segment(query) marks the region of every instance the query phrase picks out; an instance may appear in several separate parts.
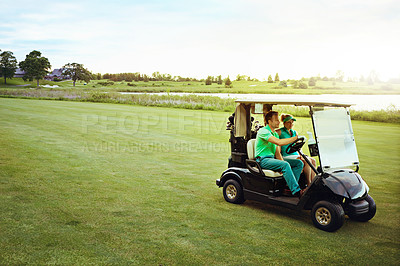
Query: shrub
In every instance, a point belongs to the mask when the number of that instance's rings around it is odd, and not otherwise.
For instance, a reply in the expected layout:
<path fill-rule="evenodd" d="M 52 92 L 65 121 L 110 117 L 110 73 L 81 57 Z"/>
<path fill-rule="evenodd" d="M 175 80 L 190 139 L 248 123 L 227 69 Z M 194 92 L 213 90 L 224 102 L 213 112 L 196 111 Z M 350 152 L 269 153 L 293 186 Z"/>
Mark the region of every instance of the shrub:
<path fill-rule="evenodd" d="M 308 85 L 311 86 L 315 86 L 316 84 L 316 82 L 314 78 L 313 77 L 309 79 L 311 80 L 308 81 Z"/>
<path fill-rule="evenodd" d="M 232 88 L 233 86 L 231 81 L 229 77 L 229 75 L 225 81 L 225 87 L 228 88 Z"/>
<path fill-rule="evenodd" d="M 308 87 L 306 83 L 302 82 L 300 82 L 299 87 L 301 89 L 307 89 Z"/>
<path fill-rule="evenodd" d="M 211 76 L 208 76 L 205 82 L 205 85 L 211 85 L 212 84 L 212 80 Z"/>
<path fill-rule="evenodd" d="M 114 82 L 110 81 L 106 81 L 104 82 L 98 82 L 99 85 L 106 86 L 114 85 Z"/>
<path fill-rule="evenodd" d="M 137 85 L 133 83 L 127 83 L 128 86 L 136 87 Z"/>
<path fill-rule="evenodd" d="M 287 82 L 285 81 L 280 81 L 279 86 L 286 87 L 287 87 Z"/>
<path fill-rule="evenodd" d="M 299 81 L 295 80 L 290 83 L 292 83 L 294 88 L 299 88 Z"/>

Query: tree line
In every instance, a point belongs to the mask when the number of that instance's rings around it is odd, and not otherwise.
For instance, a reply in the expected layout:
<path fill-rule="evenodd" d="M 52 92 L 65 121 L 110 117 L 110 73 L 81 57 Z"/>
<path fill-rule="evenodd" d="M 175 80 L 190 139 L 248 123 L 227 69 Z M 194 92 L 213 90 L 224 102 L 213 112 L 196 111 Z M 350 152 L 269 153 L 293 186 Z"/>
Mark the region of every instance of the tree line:
<path fill-rule="evenodd" d="M 179 82 L 202 81 L 195 78 L 177 76 L 173 76 L 169 74 L 163 74 L 159 72 L 153 72 L 152 75 L 142 74 L 140 72 L 136 72 L 134 73 L 120 73 L 112 74 L 108 73 L 101 75 L 100 73 L 96 74 L 95 75 L 97 80 L 103 79 L 107 79 L 115 82 L 119 82 L 124 81 L 128 82 L 137 81 L 135 82 L 142 81 L 146 82 L 151 81 L 177 81 Z"/>
<path fill-rule="evenodd" d="M 7 78 L 12 80 L 18 67 L 25 72 L 24 76 L 22 77 L 24 81 L 28 80 L 30 81 L 37 80 L 37 86 L 39 89 L 39 81 L 47 76 L 51 71 L 51 65 L 48 59 L 42 55 L 40 51 L 35 50 L 29 53 L 24 60 L 18 63 L 17 60 L 11 51 L 0 52 L 0 77 L 4 77 L 5 84 L 7 84 Z M 74 87 L 77 80 L 83 80 L 89 82 L 94 76 L 88 69 L 84 68 L 83 64 L 75 63 L 66 63 L 61 69 L 62 76 L 63 76 L 72 80 Z"/>
<path fill-rule="evenodd" d="M 222 79 L 221 75 L 215 77 L 210 75 L 205 79 L 199 79 L 187 77 L 175 76 L 166 73 L 154 72 L 150 75 L 142 74 L 138 72 L 132 73 L 121 73 L 113 74 L 107 73 L 103 75 L 101 73 L 93 74 L 82 64 L 76 63 L 67 63 L 61 69 L 62 77 L 73 80 L 73 86 L 75 86 L 76 81 L 81 80 L 87 82 L 94 79 L 98 80 L 105 79 L 112 81 L 124 81 L 128 82 L 137 81 L 166 81 L 189 82 L 205 82 L 205 85 L 210 85 L 215 82 L 220 85 L 224 83 L 225 87 L 233 87 L 232 82 L 229 77 Z M 39 80 L 44 79 L 50 72 L 51 65 L 47 57 L 42 56 L 41 52 L 35 50 L 29 53 L 24 60 L 18 63 L 12 51 L 6 51 L 2 52 L 0 48 L 0 77 L 4 77 L 4 83 L 7 84 L 7 79 L 13 78 L 18 66 L 25 72 L 23 79 L 31 81 L 36 79 L 39 88 Z M 295 88 L 300 88 L 305 89 L 316 85 L 317 81 L 332 81 L 332 85 L 336 85 L 336 82 L 343 82 L 345 76 L 342 70 L 338 70 L 335 76 L 330 78 L 326 76 L 322 78 L 318 75 L 317 77 L 305 78 L 298 80 L 281 80 L 276 72 L 274 80 L 271 75 L 268 75 L 267 83 L 279 83 L 279 86 L 285 87 L 289 84 Z M 347 82 L 366 82 L 371 85 L 376 82 L 380 82 L 378 75 L 375 71 L 371 71 L 367 77 L 362 76 L 359 78 L 347 78 Z M 238 74 L 235 81 L 259 81 L 258 79 L 245 75 Z"/>

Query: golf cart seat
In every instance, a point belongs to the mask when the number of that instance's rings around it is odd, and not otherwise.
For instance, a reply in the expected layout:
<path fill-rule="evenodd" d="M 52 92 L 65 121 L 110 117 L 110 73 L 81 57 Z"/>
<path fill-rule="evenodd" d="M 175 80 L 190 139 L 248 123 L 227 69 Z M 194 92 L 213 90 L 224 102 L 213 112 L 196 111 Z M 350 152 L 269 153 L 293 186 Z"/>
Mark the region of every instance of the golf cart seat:
<path fill-rule="evenodd" d="M 248 159 L 246 161 L 246 165 L 250 172 L 257 175 L 261 175 L 273 178 L 282 177 L 282 173 L 273 171 L 272 170 L 262 169 L 258 162 L 254 159 L 255 153 L 255 145 L 256 139 L 250 139 L 247 144 Z"/>

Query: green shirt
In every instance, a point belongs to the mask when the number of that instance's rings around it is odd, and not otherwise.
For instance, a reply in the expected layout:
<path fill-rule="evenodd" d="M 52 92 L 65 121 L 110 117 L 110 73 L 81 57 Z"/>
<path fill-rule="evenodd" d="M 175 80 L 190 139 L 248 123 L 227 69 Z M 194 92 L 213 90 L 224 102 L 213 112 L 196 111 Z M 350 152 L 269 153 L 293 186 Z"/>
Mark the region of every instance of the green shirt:
<path fill-rule="evenodd" d="M 268 139 L 272 136 L 273 136 L 279 139 L 279 137 L 278 133 L 274 131 L 273 133 L 269 126 L 269 125 L 266 126 L 258 130 L 256 138 L 255 149 L 255 157 L 259 156 L 261 157 L 268 156 L 273 158 L 275 155 L 276 148 L 276 144 L 274 144 L 268 141 Z"/>
<path fill-rule="evenodd" d="M 285 127 L 281 127 L 283 128 L 280 128 L 281 132 L 281 134 L 279 138 L 282 139 L 289 138 L 293 137 L 297 135 L 297 133 L 296 131 L 291 129 L 289 132 Z M 281 150 L 282 156 L 284 157 L 292 155 L 299 155 L 299 153 L 298 152 L 294 152 L 290 154 L 286 153 L 286 151 L 287 147 L 291 144 L 288 144 L 283 146 L 282 145 Z"/>

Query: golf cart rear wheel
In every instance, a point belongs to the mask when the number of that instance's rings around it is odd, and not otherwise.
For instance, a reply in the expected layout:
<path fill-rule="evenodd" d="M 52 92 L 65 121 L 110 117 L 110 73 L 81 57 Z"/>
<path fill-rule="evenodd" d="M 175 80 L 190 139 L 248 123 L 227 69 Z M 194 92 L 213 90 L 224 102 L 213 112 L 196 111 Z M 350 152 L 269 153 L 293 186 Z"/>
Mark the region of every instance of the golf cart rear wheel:
<path fill-rule="evenodd" d="M 339 203 L 334 203 L 326 201 L 318 201 L 313 207 L 311 213 L 311 217 L 313 222 L 316 227 L 320 229 L 325 231 L 332 232 L 337 230 L 343 225 L 344 221 L 344 211 L 342 207 Z"/>
<path fill-rule="evenodd" d="M 226 201 L 232 203 L 236 204 L 240 204 L 244 202 L 243 191 L 242 187 L 241 186 L 236 180 L 231 179 L 227 181 L 226 181 L 223 188 L 223 194 Z"/>
<path fill-rule="evenodd" d="M 369 204 L 369 208 L 368 212 L 360 215 L 353 215 L 349 214 L 349 218 L 353 220 L 362 222 L 366 222 L 373 218 L 375 216 L 376 212 L 376 206 L 375 202 L 371 196 L 369 194 L 365 199 Z"/>

